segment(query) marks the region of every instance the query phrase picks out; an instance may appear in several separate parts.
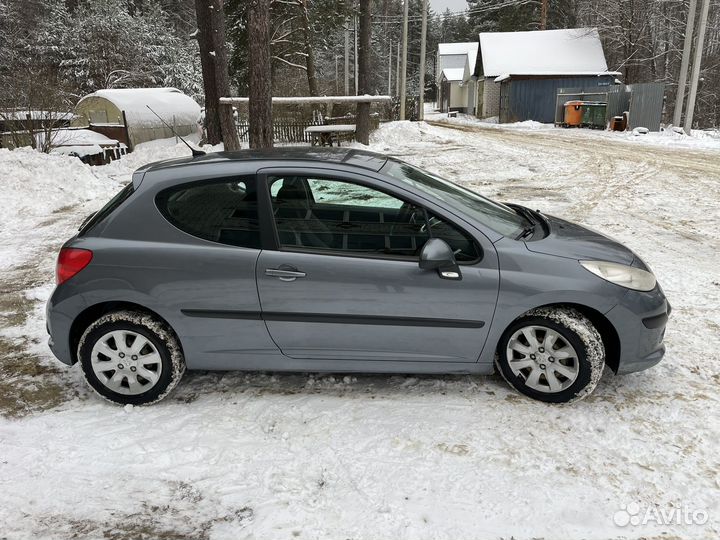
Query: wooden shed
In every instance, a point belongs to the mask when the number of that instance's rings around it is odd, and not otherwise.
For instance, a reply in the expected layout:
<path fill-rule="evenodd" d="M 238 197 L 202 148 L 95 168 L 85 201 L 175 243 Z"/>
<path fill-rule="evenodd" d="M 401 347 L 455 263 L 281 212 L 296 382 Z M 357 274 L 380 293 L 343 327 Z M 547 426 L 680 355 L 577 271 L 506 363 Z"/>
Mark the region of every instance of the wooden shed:
<path fill-rule="evenodd" d="M 103 165 L 119 158 L 126 153 L 127 149 L 126 145 L 116 140 L 107 137 L 101 134 L 87 129 L 77 128 L 69 128 L 52 131 L 51 153 L 75 156 L 85 163 L 92 165 Z"/>
<path fill-rule="evenodd" d="M 596 88 L 612 86 L 619 72 L 609 71 L 597 29 L 590 28 L 514 32 L 488 32 L 479 34 L 480 48 L 475 67 L 475 76 L 478 80 L 477 93 L 477 116 L 484 118 L 499 116 L 499 122 L 514 122 L 530 120 L 551 124 L 555 119 L 556 97 L 559 88 L 568 87 Z"/>
<path fill-rule="evenodd" d="M 86 127 L 126 144 L 131 151 L 137 144 L 153 140 L 173 137 L 172 130 L 161 122 L 148 108 L 150 107 L 181 136 L 198 132 L 201 112 L 200 106 L 190 97 L 175 88 L 133 88 L 131 89 L 106 89 L 97 91 L 82 98 L 78 103 L 75 110 L 76 117 L 72 125 L 78 127 Z"/>

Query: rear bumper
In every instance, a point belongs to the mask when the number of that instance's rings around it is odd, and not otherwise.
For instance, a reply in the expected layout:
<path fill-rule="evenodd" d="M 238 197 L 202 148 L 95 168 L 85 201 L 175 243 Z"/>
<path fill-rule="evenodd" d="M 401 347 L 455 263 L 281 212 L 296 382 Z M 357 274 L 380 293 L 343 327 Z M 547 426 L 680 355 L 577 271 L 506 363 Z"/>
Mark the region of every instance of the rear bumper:
<path fill-rule="evenodd" d="M 665 353 L 664 336 L 671 309 L 661 288 L 657 286 L 653 291 L 645 292 L 629 291 L 621 303 L 609 311 L 606 316 L 616 329 L 620 342 L 620 357 L 617 372 L 619 374 L 630 373 L 644 370 L 654 366 L 661 361 Z"/>
<path fill-rule="evenodd" d="M 72 325 L 73 317 L 63 310 L 58 308 L 57 304 L 58 302 L 57 295 L 57 287 L 46 304 L 46 328 L 49 335 L 48 346 L 56 358 L 65 364 L 72 366 L 75 360 L 70 348 L 70 332 Z"/>

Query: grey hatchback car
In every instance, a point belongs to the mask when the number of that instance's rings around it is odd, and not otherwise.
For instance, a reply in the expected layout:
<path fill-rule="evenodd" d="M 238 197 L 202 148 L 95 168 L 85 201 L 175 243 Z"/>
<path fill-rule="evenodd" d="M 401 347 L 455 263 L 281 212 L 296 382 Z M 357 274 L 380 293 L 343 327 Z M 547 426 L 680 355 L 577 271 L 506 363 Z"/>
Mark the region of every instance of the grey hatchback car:
<path fill-rule="evenodd" d="M 176 386 L 186 369 L 489 374 L 496 368 L 512 387 L 529 397 L 550 402 L 567 402 L 584 397 L 594 389 L 606 365 L 617 374 L 642 370 L 657 364 L 664 354 L 663 335 L 671 308 L 651 271 L 630 249 L 592 230 L 518 205 L 501 204 L 397 159 L 356 149 L 287 149 L 212 154 L 153 163 L 135 172 L 129 185 L 80 227 L 78 234 L 62 246 L 57 262 L 57 286 L 46 307 L 51 350 L 65 365 L 79 362 L 87 382 L 102 397 L 120 404 L 150 404 L 163 398 Z"/>

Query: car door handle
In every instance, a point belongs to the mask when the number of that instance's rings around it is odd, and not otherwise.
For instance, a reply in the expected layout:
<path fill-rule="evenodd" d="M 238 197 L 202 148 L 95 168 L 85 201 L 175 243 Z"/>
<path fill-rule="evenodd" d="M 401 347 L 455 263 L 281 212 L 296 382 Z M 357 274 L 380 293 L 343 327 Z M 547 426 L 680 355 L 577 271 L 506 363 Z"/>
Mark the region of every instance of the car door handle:
<path fill-rule="evenodd" d="M 298 278 L 302 278 L 306 276 L 305 272 L 298 271 L 297 269 L 281 268 L 269 268 L 265 270 L 265 275 L 271 277 L 276 277 L 283 281 L 293 281 Z"/>

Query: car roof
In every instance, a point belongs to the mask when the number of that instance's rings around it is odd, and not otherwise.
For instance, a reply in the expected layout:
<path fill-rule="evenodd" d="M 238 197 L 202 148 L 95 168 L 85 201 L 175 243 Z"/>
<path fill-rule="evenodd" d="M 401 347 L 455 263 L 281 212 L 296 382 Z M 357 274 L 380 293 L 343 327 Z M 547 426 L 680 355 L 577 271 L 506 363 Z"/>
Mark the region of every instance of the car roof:
<path fill-rule="evenodd" d="M 376 172 L 380 170 L 389 158 L 381 154 L 359 149 L 351 148 L 295 147 L 282 147 L 269 149 L 250 149 L 231 152 L 222 152 L 210 153 L 196 157 L 187 157 L 165 160 L 147 164 L 135 172 L 143 172 L 196 165 L 217 163 L 259 161 L 283 162 L 288 161 L 296 162 L 300 161 L 313 162 L 334 163 L 371 170 Z"/>

